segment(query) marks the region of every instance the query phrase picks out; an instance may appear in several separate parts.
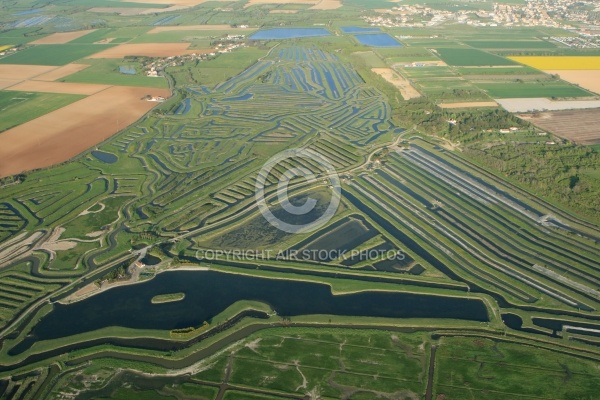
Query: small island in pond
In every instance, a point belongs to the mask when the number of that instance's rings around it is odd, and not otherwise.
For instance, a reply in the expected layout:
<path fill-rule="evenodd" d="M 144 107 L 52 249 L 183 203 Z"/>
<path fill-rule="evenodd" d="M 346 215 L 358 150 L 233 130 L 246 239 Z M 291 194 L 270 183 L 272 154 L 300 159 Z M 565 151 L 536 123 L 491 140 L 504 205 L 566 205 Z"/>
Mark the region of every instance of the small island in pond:
<path fill-rule="evenodd" d="M 183 300 L 185 297 L 185 293 L 180 292 L 178 293 L 162 294 L 154 296 L 151 300 L 152 305 L 153 304 L 159 304 L 164 303 L 175 302 Z"/>

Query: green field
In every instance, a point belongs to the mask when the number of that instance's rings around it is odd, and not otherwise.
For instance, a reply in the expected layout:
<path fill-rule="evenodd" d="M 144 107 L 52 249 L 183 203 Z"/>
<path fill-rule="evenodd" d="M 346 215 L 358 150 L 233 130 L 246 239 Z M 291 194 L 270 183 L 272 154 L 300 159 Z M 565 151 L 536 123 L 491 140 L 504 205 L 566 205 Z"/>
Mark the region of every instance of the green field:
<path fill-rule="evenodd" d="M 472 101 L 483 100 L 490 100 L 485 93 L 484 93 L 471 83 L 458 77 L 454 78 L 431 78 L 424 78 L 414 79 L 415 85 L 419 90 L 425 93 L 428 97 L 437 101 L 453 101 L 468 100 Z"/>
<path fill-rule="evenodd" d="M 373 51 L 366 51 L 364 52 L 357 52 L 352 55 L 357 59 L 357 63 L 363 62 L 366 68 L 384 68 L 389 66 Z"/>
<path fill-rule="evenodd" d="M 253 64 L 255 60 L 266 55 L 268 51 L 252 47 L 247 47 L 226 56 L 219 56 L 213 60 L 205 62 L 191 68 L 190 66 L 176 67 L 169 68 L 169 71 L 174 77 L 179 84 L 194 83 L 211 86 L 224 81 L 236 75 Z"/>
<path fill-rule="evenodd" d="M 68 43 L 70 44 L 92 44 L 108 37 L 113 30 L 109 28 L 103 28 L 87 34 L 83 36 L 73 40 Z"/>
<path fill-rule="evenodd" d="M 417 79 L 422 78 L 451 78 L 459 79 L 460 77 L 453 68 L 449 67 L 439 66 L 435 66 L 431 67 L 402 67 L 402 70 L 408 77 Z"/>
<path fill-rule="evenodd" d="M 539 75 L 544 73 L 536 69 L 529 67 L 522 67 L 517 65 L 512 67 L 496 68 L 486 68 L 462 67 L 456 68 L 456 71 L 465 76 L 474 75 L 482 76 L 487 75 L 497 75 L 495 76 L 506 75 L 508 78 L 512 75 Z"/>
<path fill-rule="evenodd" d="M 461 44 L 457 41 L 445 39 L 423 39 L 420 38 L 416 39 L 409 39 L 403 40 L 411 46 L 431 48 L 443 47 L 444 48 L 466 48 L 466 45 Z"/>
<path fill-rule="evenodd" d="M 76 101 L 86 96 L 61 94 L 39 93 L 32 93 L 12 91 L 0 91 L 0 111 L 2 118 L 0 118 L 0 132 L 34 119 L 50 112 L 61 108 Z"/>
<path fill-rule="evenodd" d="M 20 29 L 11 30 L 0 33 L 0 45 L 18 45 L 25 44 L 40 38 L 41 36 L 35 34 L 35 29 L 31 28 L 22 28 Z"/>
<path fill-rule="evenodd" d="M 516 65 L 516 63 L 511 60 L 479 50 L 466 48 L 436 48 L 438 55 L 448 64 L 454 66 L 495 66 Z"/>
<path fill-rule="evenodd" d="M 233 35 L 242 34 L 248 36 L 255 30 L 248 29 L 243 31 L 237 31 L 233 30 L 192 30 L 168 31 L 142 35 L 132 40 L 131 43 L 166 43 L 187 42 L 194 43 L 197 47 L 204 46 L 204 48 L 208 48 L 212 43 L 226 35 Z"/>
<path fill-rule="evenodd" d="M 389 1 L 383 0 L 346 0 L 342 3 L 346 6 L 360 7 L 366 9 L 389 9 L 394 7 L 394 3 Z"/>
<path fill-rule="evenodd" d="M 132 372 L 116 375 L 109 385 L 103 386 L 103 381 L 113 374 L 124 363 L 117 360 L 99 359 L 96 363 L 82 367 L 86 375 L 96 375 L 102 377 L 97 381 L 83 382 L 77 378 L 77 369 L 63 371 L 54 390 L 78 389 L 86 386 L 101 399 L 157 399 L 176 398 L 215 399 L 220 387 L 223 399 L 273 400 L 301 396 L 305 393 L 319 393 L 320 398 L 359 400 L 378 398 L 413 399 L 423 398 L 427 386 L 431 385 L 434 398 L 453 400 L 476 398 L 499 400 L 517 397 L 527 400 L 542 399 L 587 399 L 586 394 L 600 391 L 600 378 L 594 372 L 596 363 L 549 350 L 481 337 L 444 337 L 440 340 L 433 340 L 427 331 L 418 331 L 411 333 L 381 330 L 356 330 L 329 328 L 270 328 L 251 336 L 204 364 L 210 367 L 180 379 L 157 373 L 153 380 Z M 428 374 L 432 346 L 436 346 L 434 376 L 431 382 Z M 221 387 L 222 382 L 236 387 Z"/>
<path fill-rule="evenodd" d="M 146 87 L 167 88 L 168 84 L 166 79 L 162 77 L 148 77 L 141 74 L 142 69 L 140 64 L 136 62 L 128 62 L 110 59 L 88 59 L 82 62 L 92 66 L 62 79 L 60 81 L 69 82 L 89 83 L 128 86 L 137 86 Z M 138 75 L 130 75 L 119 73 L 119 66 L 133 66 L 138 71 Z"/>
<path fill-rule="evenodd" d="M 470 3 L 464 4 L 457 3 L 451 0 L 405 0 L 405 4 L 416 5 L 421 5 L 430 7 L 435 9 L 452 11 L 461 10 L 480 10 L 482 9 L 491 11 L 491 1 L 485 0 L 479 1 L 476 5 L 468 4 Z"/>
<path fill-rule="evenodd" d="M 117 0 L 70 0 L 69 3 L 73 5 L 83 6 L 90 7 L 105 7 L 128 8 L 164 8 L 168 7 L 167 5 L 158 3 L 154 3 L 132 2 Z"/>
<path fill-rule="evenodd" d="M 542 40 L 535 40 L 537 41 L 529 40 L 508 40 L 504 41 L 500 40 L 496 41 L 488 40 L 473 40 L 464 42 L 468 45 L 476 48 L 487 49 L 534 49 L 557 48 L 554 44 L 550 42 Z"/>
<path fill-rule="evenodd" d="M 100 40 L 110 38 L 115 38 L 114 43 L 132 39 L 137 37 L 143 35 L 151 29 L 151 27 L 143 26 L 136 26 L 134 27 L 105 28 L 103 28 L 91 33 L 73 41 L 70 43 L 93 43 Z"/>
<path fill-rule="evenodd" d="M 149 31 L 152 27 L 142 26 L 137 26 L 133 27 L 105 28 L 98 29 L 86 35 L 69 42 L 71 44 L 91 44 L 107 39 L 112 39 L 110 44 L 117 44 L 127 42 L 138 37 L 144 37 L 144 34 Z"/>
<path fill-rule="evenodd" d="M 211 37 L 220 37 L 228 32 L 224 31 L 220 32 L 218 31 L 206 31 L 190 30 L 188 31 L 169 31 L 142 35 L 132 40 L 131 43 L 167 43 L 188 42 L 197 44 L 208 48 L 212 40 Z"/>
<path fill-rule="evenodd" d="M 432 57 L 430 51 L 425 48 L 421 47 L 416 47 L 410 46 L 412 47 L 386 48 L 378 48 L 373 51 L 380 55 L 382 58 L 399 57 L 404 57 L 413 58 L 416 60 L 422 60 L 423 58 Z"/>
<path fill-rule="evenodd" d="M 113 47 L 112 45 L 76 44 L 57 44 L 55 45 L 37 45 L 18 52 L 16 54 L 0 59 L 0 64 L 21 64 L 42 65 L 61 66 L 86 57 L 99 52 L 108 48 Z"/>
<path fill-rule="evenodd" d="M 555 97 L 559 98 L 568 97 L 591 97 L 593 94 L 577 87 L 566 83 L 558 82 L 539 83 L 535 82 L 530 83 L 527 82 L 523 83 L 477 83 L 476 85 L 488 93 L 492 98 L 525 98 L 548 97 Z"/>
<path fill-rule="evenodd" d="M 594 399 L 589 393 L 600 393 L 600 377 L 595 371 L 599 364 L 558 353 L 512 343 L 497 342 L 488 339 L 455 337 L 457 338 L 444 338 L 436 353 L 436 382 L 435 393 L 439 396 L 444 395 L 446 399 L 484 398 L 490 400 L 513 398 L 532 399 Z"/>

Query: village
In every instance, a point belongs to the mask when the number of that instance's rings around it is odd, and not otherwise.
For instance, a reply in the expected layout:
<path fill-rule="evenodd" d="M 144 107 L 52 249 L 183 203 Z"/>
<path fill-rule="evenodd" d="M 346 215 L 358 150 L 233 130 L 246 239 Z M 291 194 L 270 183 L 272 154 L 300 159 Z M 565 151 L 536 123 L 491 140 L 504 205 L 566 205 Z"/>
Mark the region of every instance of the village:
<path fill-rule="evenodd" d="M 522 5 L 494 3 L 492 11 L 484 10 L 464 10 L 452 11 L 436 9 L 422 5 L 408 5 L 400 4 L 389 9 L 377 9 L 378 13 L 386 15 L 370 16 L 365 16 L 362 18 L 373 26 L 388 27 L 429 27 L 441 25 L 448 22 L 465 24 L 479 27 L 490 26 L 488 27 L 535 26 L 574 29 L 582 29 L 593 30 L 600 29 L 600 8 L 595 2 L 589 1 L 563 0 L 531 0 Z M 593 11 L 589 10 L 594 7 Z"/>
<path fill-rule="evenodd" d="M 194 61 L 204 61 L 215 58 L 220 54 L 230 53 L 236 49 L 241 48 L 246 46 L 245 40 L 247 36 L 243 35 L 227 35 L 224 37 L 216 39 L 216 44 L 212 52 L 193 53 L 193 54 L 177 56 L 172 56 L 164 58 L 154 58 L 148 59 L 142 63 L 144 74 L 149 77 L 161 77 L 165 68 L 170 67 L 180 66 L 187 62 Z"/>

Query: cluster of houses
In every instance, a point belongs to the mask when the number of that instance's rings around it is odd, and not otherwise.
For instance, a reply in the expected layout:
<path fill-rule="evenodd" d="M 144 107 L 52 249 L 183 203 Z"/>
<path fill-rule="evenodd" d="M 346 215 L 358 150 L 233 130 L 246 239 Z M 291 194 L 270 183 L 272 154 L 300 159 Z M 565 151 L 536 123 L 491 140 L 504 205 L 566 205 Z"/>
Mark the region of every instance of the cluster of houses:
<path fill-rule="evenodd" d="M 499 133 L 506 134 L 513 132 L 516 132 L 520 130 L 520 128 L 516 127 L 512 127 L 508 128 L 502 128 L 498 130 Z M 458 123 L 456 119 L 450 119 L 446 122 L 452 125 L 456 125 Z M 485 131 L 488 133 L 494 132 L 496 130 L 490 129 L 489 129 Z"/>
<path fill-rule="evenodd" d="M 215 57 L 219 54 L 228 53 L 246 46 L 245 40 L 247 36 L 243 35 L 228 35 L 218 39 L 213 51 L 209 52 L 195 53 L 178 56 L 172 56 L 158 59 L 154 58 L 143 63 L 143 70 L 147 77 L 157 77 L 162 76 L 161 73 L 166 67 L 173 66 L 179 66 L 191 61 L 203 61 L 211 59 Z"/>
<path fill-rule="evenodd" d="M 580 36 L 558 37 L 551 37 L 551 39 L 569 47 L 576 48 L 586 49 L 587 48 L 600 48 L 600 31 L 598 31 L 598 34 L 587 34 L 580 32 Z"/>
<path fill-rule="evenodd" d="M 596 25 L 600 24 L 598 17 L 600 9 L 597 1 L 581 0 L 529 0 L 519 4 L 505 4 L 501 1 L 495 3 L 492 11 L 484 10 L 460 9 L 453 11 L 436 9 L 424 5 L 406 4 L 400 4 L 389 9 L 375 9 L 382 15 L 374 16 L 370 15 L 362 18 L 372 25 L 386 27 L 417 27 L 436 26 L 448 22 L 464 24 L 475 26 L 538 26 L 574 29 L 569 23 L 573 22 Z"/>
<path fill-rule="evenodd" d="M 4 50 L 0 51 L 0 57 L 13 54 L 18 51 L 18 48 L 16 47 L 11 47 L 9 48 L 5 48 Z M 0 46 L 0 48 L 4 47 L 5 46 Z"/>

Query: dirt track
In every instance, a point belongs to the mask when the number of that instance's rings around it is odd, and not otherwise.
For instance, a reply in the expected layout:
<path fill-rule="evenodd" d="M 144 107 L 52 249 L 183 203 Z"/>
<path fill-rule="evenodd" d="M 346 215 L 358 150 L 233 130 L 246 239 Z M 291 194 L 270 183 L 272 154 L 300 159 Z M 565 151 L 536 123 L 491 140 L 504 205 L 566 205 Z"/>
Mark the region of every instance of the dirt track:
<path fill-rule="evenodd" d="M 216 30 L 239 31 L 243 31 L 251 29 L 249 28 L 233 28 L 229 25 L 186 25 L 182 26 L 163 26 L 155 27 L 146 34 L 154 34 L 163 32 L 174 31 L 205 31 Z"/>
<path fill-rule="evenodd" d="M 85 30 L 81 31 L 67 32 L 55 33 L 40 39 L 31 42 L 31 44 L 64 44 L 95 31 L 95 29 L 90 30 Z"/>
<path fill-rule="evenodd" d="M 449 109 L 456 108 L 466 108 L 489 107 L 495 107 L 499 106 L 498 103 L 494 102 L 495 101 L 491 101 L 489 102 L 470 102 L 448 103 L 444 103 L 437 105 L 441 108 Z"/>
<path fill-rule="evenodd" d="M 527 112 L 545 110 L 551 111 L 568 110 L 583 109 L 600 108 L 600 100 L 553 100 L 545 98 L 509 98 L 507 99 L 494 99 L 505 109 L 510 112 Z"/>
<path fill-rule="evenodd" d="M 342 6 L 341 0 L 321 0 L 315 5 L 311 7 L 310 8 L 310 9 L 321 10 L 329 10 L 336 9 Z"/>
<path fill-rule="evenodd" d="M 178 56 L 190 54 L 199 54 L 213 52 L 214 50 L 207 49 L 207 50 L 198 49 L 194 50 L 187 50 L 191 43 L 144 43 L 142 44 L 123 44 L 100 52 L 92 55 L 87 58 L 98 59 L 121 59 L 127 56 L 167 57 L 172 56 Z"/>
<path fill-rule="evenodd" d="M 205 2 L 210 0 L 128 0 L 128 2 L 138 3 L 151 4 L 165 4 L 177 6 L 185 6 L 189 7 L 197 5 Z"/>
<path fill-rule="evenodd" d="M 12 86 L 20 82 L 19 80 L 12 80 L 0 79 L 0 90 L 4 89 L 4 88 Z"/>
<path fill-rule="evenodd" d="M 444 62 L 440 60 L 429 60 L 427 61 L 419 61 L 403 62 L 399 62 L 392 65 L 393 68 L 401 67 L 410 68 L 419 68 L 421 67 L 416 67 L 417 65 L 430 66 L 446 66 L 448 65 Z"/>
<path fill-rule="evenodd" d="M 421 97 L 421 94 L 412 86 L 408 80 L 403 77 L 391 68 L 372 68 L 371 70 L 383 78 L 388 82 L 395 86 L 400 92 L 402 96 L 405 100 Z"/>
<path fill-rule="evenodd" d="M 249 0 L 244 6 L 244 8 L 256 5 L 267 4 L 311 4 L 310 9 L 321 10 L 327 10 L 336 9 L 342 6 L 341 0 Z"/>
<path fill-rule="evenodd" d="M 138 13 L 143 15 L 148 14 L 152 14 L 168 12 L 181 10 L 195 6 L 211 0 L 147 0 L 131 0 L 130 2 L 147 4 L 168 5 L 170 7 L 162 8 L 148 8 Z M 215 0 L 218 1 L 230 1 L 228 0 Z"/>
<path fill-rule="evenodd" d="M 311 4 L 314 6 L 320 2 L 319 0 L 248 0 L 244 7 L 247 8 L 255 5 L 270 4 Z"/>
<path fill-rule="evenodd" d="M 0 76 L 2 80 L 20 81 L 28 79 L 56 69 L 58 68 L 55 66 L 25 65 L 18 65 L 0 64 Z"/>
<path fill-rule="evenodd" d="M 29 92 L 56 93 L 90 95 L 106 89 L 111 86 L 102 85 L 55 82 L 53 81 L 88 67 L 90 65 L 76 64 L 69 64 L 62 67 L 24 65 L 0 65 L 0 76 L 4 77 L 0 81 L 0 89 L 7 90 Z"/>
<path fill-rule="evenodd" d="M 89 67 L 91 65 L 83 64 L 67 64 L 67 65 L 60 67 L 46 73 L 44 73 L 35 77 L 35 80 L 44 81 L 55 81 L 75 73 L 83 70 Z"/>
<path fill-rule="evenodd" d="M 142 8 L 134 8 L 126 7 L 128 8 L 114 7 L 94 7 L 89 9 L 88 8 L 88 12 L 100 13 L 117 14 L 121 16 L 133 16 L 143 14 L 152 9 Z M 159 10 L 158 8 L 154 10 Z M 156 11 L 157 13 L 160 11 Z"/>
<path fill-rule="evenodd" d="M 4 132 L 0 134 L 0 177 L 12 175 L 28 170 L 46 167 L 63 162 L 83 152 L 132 124 L 158 103 L 140 100 L 147 94 L 169 97 L 170 91 L 166 89 L 157 89 L 126 87 L 112 87 L 36 119 Z"/>
<path fill-rule="evenodd" d="M 8 87 L 4 90 L 28 92 L 57 93 L 64 94 L 69 94 L 92 95 L 110 87 L 109 85 L 90 84 L 82 83 L 74 83 L 54 82 L 31 80 L 25 80 L 13 86 Z"/>
<path fill-rule="evenodd" d="M 57 69 L 57 67 L 53 66 L 18 65 L 0 65 L 0 90 L 17 84 L 27 79 L 43 75 L 49 71 Z"/>

